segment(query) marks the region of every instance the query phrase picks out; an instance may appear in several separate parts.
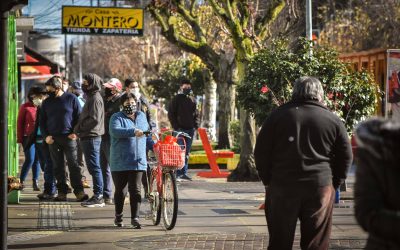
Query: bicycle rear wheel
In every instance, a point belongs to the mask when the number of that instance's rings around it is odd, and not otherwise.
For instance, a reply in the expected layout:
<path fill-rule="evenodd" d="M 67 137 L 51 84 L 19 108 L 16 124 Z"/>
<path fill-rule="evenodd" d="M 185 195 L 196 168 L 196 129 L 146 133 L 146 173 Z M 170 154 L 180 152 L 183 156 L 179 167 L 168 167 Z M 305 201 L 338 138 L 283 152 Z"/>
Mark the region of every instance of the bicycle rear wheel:
<path fill-rule="evenodd" d="M 149 189 L 150 187 L 149 194 L 149 201 L 151 213 L 151 217 L 153 224 L 153 225 L 157 225 L 160 223 L 161 217 L 161 208 L 160 195 L 158 191 L 157 184 L 157 176 L 153 175 L 153 171 L 149 171 L 151 172 L 150 176 Z"/>
<path fill-rule="evenodd" d="M 174 228 L 176 223 L 177 218 L 178 206 L 178 197 L 176 181 L 175 174 L 173 171 L 163 172 L 163 186 L 162 203 L 163 219 L 164 225 L 167 230 L 170 230 Z"/>

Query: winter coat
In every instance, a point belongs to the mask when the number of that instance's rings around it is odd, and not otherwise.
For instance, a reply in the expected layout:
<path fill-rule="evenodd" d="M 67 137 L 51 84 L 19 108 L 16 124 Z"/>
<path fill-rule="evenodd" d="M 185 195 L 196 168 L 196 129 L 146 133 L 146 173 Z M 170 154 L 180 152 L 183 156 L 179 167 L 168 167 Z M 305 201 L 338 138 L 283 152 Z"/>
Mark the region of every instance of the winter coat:
<path fill-rule="evenodd" d="M 400 142 L 400 123 L 394 121 L 379 119 L 372 119 L 360 125 L 356 131 L 357 148 L 356 161 L 356 180 L 354 189 L 355 201 L 355 212 L 356 218 L 361 227 L 369 233 L 366 249 L 376 249 L 389 250 L 400 249 Z"/>
<path fill-rule="evenodd" d="M 113 96 L 111 99 L 107 100 L 104 97 L 103 100 L 105 108 L 105 115 L 104 113 L 105 119 L 104 123 L 105 131 L 104 136 L 109 136 L 109 122 L 112 115 L 120 111 L 120 105 L 121 107 L 120 99 L 121 95 L 118 94 L 118 95 Z"/>
<path fill-rule="evenodd" d="M 29 136 L 33 131 L 35 127 L 36 115 L 37 109 L 31 102 L 27 102 L 20 106 L 17 121 L 17 142 L 19 143 L 23 143 L 23 137 Z"/>
<path fill-rule="evenodd" d="M 138 129 L 144 131 L 149 130 L 149 126 L 145 115 L 142 111 L 138 111 L 134 120 L 128 117 L 122 112 L 118 112 L 112 115 L 109 124 L 109 130 L 111 142 L 110 157 L 110 167 L 111 171 L 126 171 L 130 170 L 143 171 L 147 170 L 146 147 L 146 136 L 136 137 L 135 134 L 135 130 Z"/>
<path fill-rule="evenodd" d="M 255 163 L 261 179 L 265 185 L 276 185 L 292 187 L 300 185 L 314 188 L 331 185 L 337 188 L 346 177 L 348 169 L 352 162 L 352 157 L 350 141 L 343 123 L 339 118 L 318 101 L 308 100 L 293 100 L 281 106 L 270 114 L 264 123 L 260 132 L 257 138 L 255 149 Z"/>
<path fill-rule="evenodd" d="M 197 129 L 199 126 L 200 119 L 196 101 L 195 101 L 194 97 L 186 95 L 181 93 L 176 95 L 172 100 L 169 106 L 168 115 L 171 124 L 174 130 L 180 130 L 185 129 L 183 130 L 193 129 L 193 128 Z"/>
<path fill-rule="evenodd" d="M 81 138 L 95 137 L 103 135 L 105 131 L 104 126 L 104 106 L 103 99 L 99 92 L 101 89 L 103 82 L 101 78 L 94 74 L 89 74 L 85 77 L 88 82 L 88 88 L 87 99 L 81 113 L 77 124 L 74 129 L 74 132 Z"/>

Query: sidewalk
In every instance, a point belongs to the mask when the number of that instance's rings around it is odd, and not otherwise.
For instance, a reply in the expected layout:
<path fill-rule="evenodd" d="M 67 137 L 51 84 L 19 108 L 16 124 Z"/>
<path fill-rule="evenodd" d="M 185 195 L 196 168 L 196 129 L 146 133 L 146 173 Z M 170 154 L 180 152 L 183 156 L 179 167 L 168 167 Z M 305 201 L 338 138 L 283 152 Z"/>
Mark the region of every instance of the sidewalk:
<path fill-rule="evenodd" d="M 264 188 L 260 182 L 254 183 L 228 183 L 223 179 L 206 179 L 195 177 L 192 182 L 178 182 L 179 194 L 179 211 L 176 228 L 170 231 L 165 231 L 162 226 L 153 226 L 150 221 L 144 219 L 144 215 L 148 212 L 148 204 L 144 201 L 141 208 L 141 221 L 144 229 L 135 230 L 126 226 L 122 228 L 113 227 L 114 206 L 107 206 L 103 208 L 81 208 L 80 203 L 74 202 L 74 195 L 70 193 L 68 202 L 62 203 L 47 202 L 40 204 L 36 197 L 37 192 L 33 192 L 29 182 L 21 197 L 21 204 L 15 205 L 9 205 L 9 249 L 151 249 L 266 249 L 268 242 L 267 229 L 263 210 L 258 209 L 264 198 Z M 361 249 L 365 244 L 366 235 L 355 222 L 351 189 L 353 180 L 349 177 L 349 191 L 341 194 L 346 200 L 335 207 L 332 232 L 331 249 Z M 130 219 L 129 204 L 125 204 L 124 212 L 125 223 L 129 225 Z M 297 231 L 294 249 L 299 249 L 299 232 Z M 85 175 L 90 178 L 89 174 Z"/>

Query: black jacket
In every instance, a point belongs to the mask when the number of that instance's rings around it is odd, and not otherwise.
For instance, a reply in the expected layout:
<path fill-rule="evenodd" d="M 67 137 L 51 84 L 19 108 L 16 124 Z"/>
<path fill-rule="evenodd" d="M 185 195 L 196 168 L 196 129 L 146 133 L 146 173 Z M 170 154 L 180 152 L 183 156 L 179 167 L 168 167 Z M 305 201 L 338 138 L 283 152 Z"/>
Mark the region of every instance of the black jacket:
<path fill-rule="evenodd" d="M 94 74 L 89 74 L 85 76 L 89 84 L 87 96 L 87 99 L 81 113 L 77 124 L 74 129 L 74 131 L 80 138 L 100 136 L 104 134 L 104 105 L 103 100 L 99 92 L 103 83 L 102 79 L 98 76 Z"/>
<path fill-rule="evenodd" d="M 332 181 L 336 189 L 346 177 L 347 171 L 352 161 L 351 145 L 343 123 L 339 118 L 319 102 L 310 100 L 295 100 L 283 105 L 271 113 L 264 123 L 261 130 L 258 135 L 254 154 L 256 166 L 260 177 L 265 185 L 271 185 L 275 184 L 289 187 L 301 184 L 306 186 L 315 187 L 331 185 Z"/>
<path fill-rule="evenodd" d="M 104 127 L 105 127 L 105 131 L 104 135 L 107 136 L 109 136 L 109 123 L 111 116 L 115 113 L 119 112 L 121 108 L 119 107 L 121 106 L 120 99 L 121 95 L 119 94 L 112 97 L 112 98 L 108 100 L 105 98 L 103 99 L 105 110 L 105 115 L 104 113 L 105 118 Z"/>
<path fill-rule="evenodd" d="M 197 129 L 199 126 L 199 113 L 197 109 L 197 104 L 194 97 L 188 96 L 184 94 L 177 94 L 171 101 L 169 106 L 168 115 L 169 120 L 172 126 L 175 130 L 182 129 L 193 129 L 193 128 Z"/>
<path fill-rule="evenodd" d="M 356 135 L 357 144 L 356 163 L 356 181 L 354 189 L 355 195 L 355 214 L 358 222 L 369 234 L 366 249 L 400 249 L 400 123 L 381 119 L 374 119 L 364 123 L 357 128 Z"/>

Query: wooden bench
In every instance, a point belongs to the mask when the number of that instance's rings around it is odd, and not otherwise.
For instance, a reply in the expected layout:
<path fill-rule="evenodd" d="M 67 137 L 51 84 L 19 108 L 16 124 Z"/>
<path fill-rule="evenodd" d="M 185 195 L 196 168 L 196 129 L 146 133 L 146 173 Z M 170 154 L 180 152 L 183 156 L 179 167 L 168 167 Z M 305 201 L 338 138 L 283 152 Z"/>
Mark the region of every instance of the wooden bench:
<path fill-rule="evenodd" d="M 199 128 L 198 131 L 201 140 L 205 151 L 207 156 L 209 165 L 210 165 L 211 171 L 212 172 L 208 171 L 199 172 L 197 175 L 201 177 L 212 178 L 225 178 L 231 173 L 228 171 L 221 171 L 216 161 L 219 158 L 233 158 L 234 156 L 234 152 L 225 150 L 213 150 L 207 135 L 207 132 L 205 128 Z"/>

